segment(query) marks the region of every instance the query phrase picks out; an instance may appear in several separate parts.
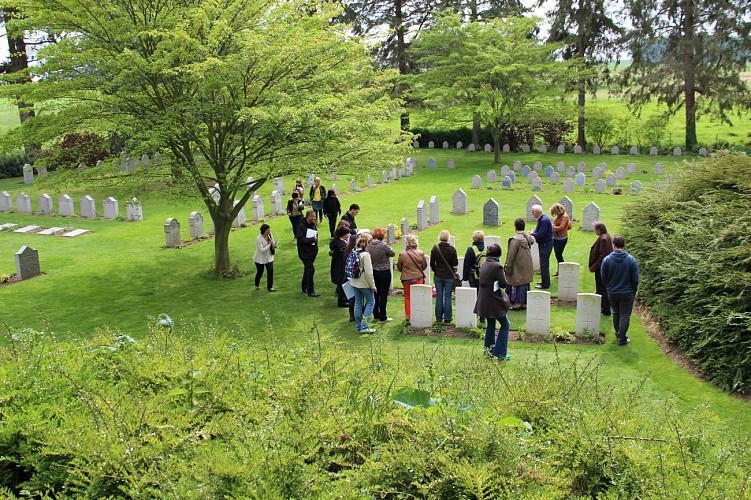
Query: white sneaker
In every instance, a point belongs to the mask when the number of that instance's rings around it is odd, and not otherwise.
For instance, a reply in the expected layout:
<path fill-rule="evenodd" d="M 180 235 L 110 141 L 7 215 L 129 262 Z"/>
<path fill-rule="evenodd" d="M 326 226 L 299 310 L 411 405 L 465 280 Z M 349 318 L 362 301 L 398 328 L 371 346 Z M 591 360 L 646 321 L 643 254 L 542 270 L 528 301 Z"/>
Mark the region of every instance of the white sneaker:
<path fill-rule="evenodd" d="M 359 333 L 369 333 L 367 334 L 375 333 L 376 331 L 375 329 L 371 328 L 365 328 L 367 329 L 360 330 Z"/>
<path fill-rule="evenodd" d="M 393 321 L 393 318 L 389 317 L 385 318 L 387 319 L 381 321 L 381 323 L 384 323 Z"/>

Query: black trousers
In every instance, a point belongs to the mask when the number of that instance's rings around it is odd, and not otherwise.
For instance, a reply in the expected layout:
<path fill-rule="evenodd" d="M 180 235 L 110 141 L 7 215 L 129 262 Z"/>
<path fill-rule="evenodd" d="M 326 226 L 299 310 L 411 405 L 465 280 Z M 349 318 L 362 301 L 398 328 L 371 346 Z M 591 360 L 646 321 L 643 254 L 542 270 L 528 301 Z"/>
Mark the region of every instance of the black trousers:
<path fill-rule="evenodd" d="M 314 278 L 315 270 L 314 265 L 315 259 L 307 258 L 302 258 L 301 261 L 303 262 L 304 268 L 303 275 L 301 283 L 301 288 L 303 292 L 310 294 L 315 292 L 314 283 Z"/>
<path fill-rule="evenodd" d="M 261 279 L 264 273 L 264 268 L 266 269 L 267 279 L 267 289 L 273 288 L 273 261 L 266 264 L 255 263 L 256 269 L 255 286 L 259 288 Z"/>
<path fill-rule="evenodd" d="M 391 280 L 391 271 L 374 271 L 373 274 L 376 287 L 375 298 L 375 304 L 373 314 L 373 318 L 376 320 L 385 321 L 388 317 L 386 309 Z"/>
<path fill-rule="evenodd" d="M 597 269 L 594 274 L 595 274 L 596 293 L 601 295 L 601 312 L 609 316 L 611 307 L 610 306 L 610 302 L 601 276 L 600 269 Z"/>

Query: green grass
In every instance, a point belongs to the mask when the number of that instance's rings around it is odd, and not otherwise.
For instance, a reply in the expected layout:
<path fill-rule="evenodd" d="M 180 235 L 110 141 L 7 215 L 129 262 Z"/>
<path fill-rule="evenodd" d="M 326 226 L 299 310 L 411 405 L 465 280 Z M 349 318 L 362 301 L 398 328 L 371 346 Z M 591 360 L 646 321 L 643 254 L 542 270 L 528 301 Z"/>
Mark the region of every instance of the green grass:
<path fill-rule="evenodd" d="M 61 336 L 86 337 L 96 328 L 105 326 L 142 338 L 153 318 L 165 312 L 188 332 L 201 322 L 237 325 L 238 336 L 248 331 L 254 342 L 312 342 L 311 328 L 316 324 L 358 351 L 368 351 L 370 339 L 358 337 L 344 310 L 337 308 L 329 275 L 329 260 L 325 243 L 320 247 L 315 284 L 322 297 L 312 300 L 298 291 L 302 271 L 286 215 L 267 220 L 281 242 L 275 264 L 277 294 L 254 290 L 252 256 L 258 228 L 253 225 L 232 233 L 230 243 L 232 261 L 248 273 L 237 279 L 216 281 L 206 277 L 213 262 L 213 239 L 179 249 L 165 249 L 163 225 L 167 217 L 176 217 L 181 221 L 183 238 L 188 238 L 188 214 L 195 209 L 204 213 L 207 232 L 212 226 L 199 199 L 180 199 L 156 192 L 143 198 L 145 220 L 139 223 L 0 213 L 0 222 L 90 229 L 94 233 L 72 239 L 0 232 L 0 274 L 15 272 L 13 254 L 24 244 L 39 250 L 43 276 L 0 288 L 3 322 L 12 328 L 51 329 Z M 418 201 L 437 194 L 441 207 L 441 223 L 419 233 L 421 249 L 429 250 L 441 229 L 449 229 L 461 254 L 469 244 L 473 230 L 482 226 L 482 206 L 491 196 L 500 203 L 502 227 L 482 227 L 487 235 L 500 235 L 504 241 L 513 234 L 513 219 L 524 215 L 527 200 L 533 193 L 522 183 L 511 191 L 470 188 L 472 175 L 481 175 L 484 187 L 487 171 L 501 167 L 492 163 L 492 154 L 423 149 L 415 154 L 421 164 L 413 176 L 350 195 L 345 193 L 350 178 L 340 173 L 338 181 L 343 208 L 356 201 L 363 208 L 358 218 L 359 227 L 396 224 L 405 216 L 414 224 Z M 583 353 L 602 357 L 604 378 L 610 383 L 643 384 L 657 405 L 671 403 L 685 409 L 706 405 L 715 416 L 751 431 L 750 407 L 686 373 L 664 356 L 636 317 L 629 332 L 634 341 L 626 350 L 613 345 L 613 328 L 606 319 L 601 323 L 608 340 L 604 346 L 532 345 L 512 341 L 510 351 L 517 360 L 537 354 L 552 361 L 555 349 L 567 360 Z M 577 220 L 565 252 L 566 261 L 580 262 L 580 291 L 594 291 L 594 280 L 585 266 L 594 233 L 580 231 L 582 208 L 590 201 L 596 201 L 612 235 L 620 230 L 622 209 L 627 203 L 638 203 L 639 197 L 594 194 L 591 185 L 570 195 Z M 628 183 L 638 177 L 647 187 L 663 177 L 650 173 L 656 160 L 666 164 L 666 173 L 688 167 L 688 159 L 671 157 L 513 154 L 502 156 L 502 162 L 510 165 L 517 159 L 530 166 L 537 158 L 547 165 L 562 160 L 571 165 L 584 160 L 590 168 L 604 160 L 612 169 L 635 162 L 639 173 L 618 184 L 628 194 Z M 428 349 L 445 343 L 457 351 L 481 353 L 482 341 L 401 336 L 403 315 L 402 299 L 391 297 L 388 312 L 396 320 L 382 328 L 378 337 L 389 351 Z M 23 185 L 21 179 L 0 180 L 0 191 L 8 191 L 14 198 L 21 190 L 31 195 L 35 209 L 38 196 L 47 191 L 55 200 L 65 192 L 77 201 L 87 193 L 95 197 L 98 211 L 105 196 L 119 198 L 121 215 L 131 194 L 114 190 L 94 192 L 78 186 L 72 189 Z M 575 309 L 570 307 L 553 307 L 551 326 L 575 330 Z M 450 214 L 452 195 L 459 187 L 468 192 L 470 215 Z M 546 207 L 563 198 L 562 187 L 544 184 L 545 190 L 538 194 Z M 524 325 L 524 315 L 514 311 L 510 315 L 513 330 Z M 260 191 L 268 204 L 272 187 L 269 182 Z M 437 158 L 439 169 L 425 169 L 429 157 Z M 444 168 L 449 157 L 456 159 L 456 170 Z M 321 175 L 327 188 L 332 184 L 327 175 Z M 284 182 L 288 190 L 293 184 L 291 177 Z M 550 292 L 557 296 L 556 282 Z"/>
<path fill-rule="evenodd" d="M 20 121 L 17 108 L 6 101 L 0 100 L 0 135 L 19 125 Z"/>

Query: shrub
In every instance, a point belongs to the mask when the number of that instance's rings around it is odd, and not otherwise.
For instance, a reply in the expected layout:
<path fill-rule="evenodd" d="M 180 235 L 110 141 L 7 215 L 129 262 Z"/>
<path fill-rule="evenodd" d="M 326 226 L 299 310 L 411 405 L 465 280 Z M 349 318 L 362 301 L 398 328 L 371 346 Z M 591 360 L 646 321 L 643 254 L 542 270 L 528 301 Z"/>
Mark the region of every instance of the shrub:
<path fill-rule="evenodd" d="M 58 168 L 65 169 L 77 168 L 82 163 L 88 166 L 94 166 L 98 161 L 103 160 L 110 155 L 104 139 L 93 133 L 77 134 L 79 133 L 72 133 L 67 135 L 59 142 L 43 151 L 39 159 L 39 163 L 48 167 L 50 171 L 54 170 Z"/>
<path fill-rule="evenodd" d="M 564 119 L 552 119 L 550 120 L 539 120 L 535 126 L 536 135 L 540 137 L 543 143 L 552 148 L 556 148 L 563 143 L 565 137 L 571 133 L 574 129 L 571 123 L 570 123 Z"/>
<path fill-rule="evenodd" d="M 0 154 L 0 179 L 7 178 L 19 177 L 23 176 L 23 165 L 28 163 L 33 165 L 33 161 L 25 154 L 21 153 L 11 153 L 7 154 Z"/>
<path fill-rule="evenodd" d="M 608 111 L 597 109 L 591 109 L 589 106 L 586 111 L 586 133 L 592 143 L 604 147 L 613 136 L 615 131 L 614 120 L 614 116 Z"/>
<path fill-rule="evenodd" d="M 624 232 L 629 250 L 638 260 L 641 273 L 639 296 L 659 319 L 668 338 L 677 343 L 713 383 L 727 391 L 751 392 L 751 181 L 746 173 L 751 171 L 751 159 L 745 156 L 725 154 L 685 167 L 680 175 L 670 181 L 668 189 L 641 196 L 638 204 L 627 208 L 624 218 Z"/>
<path fill-rule="evenodd" d="M 489 362 L 476 352 L 459 351 L 450 344 L 404 354 L 383 352 L 377 336 L 363 349 L 340 345 L 315 327 L 296 343 L 260 346 L 248 333 L 197 324 L 184 332 L 163 315 L 141 342 L 119 332 L 104 330 L 83 341 L 59 341 L 47 332 L 11 331 L 6 347 L 0 348 L 0 489 L 7 496 L 67 498 L 115 497 L 258 498 L 492 498 L 513 497 L 686 498 L 700 490 L 707 498 L 742 497 L 750 465 L 747 445 L 711 418 L 690 412 L 680 416 L 636 387 L 604 387 L 597 358 L 561 360 L 555 352 L 516 363 Z"/>

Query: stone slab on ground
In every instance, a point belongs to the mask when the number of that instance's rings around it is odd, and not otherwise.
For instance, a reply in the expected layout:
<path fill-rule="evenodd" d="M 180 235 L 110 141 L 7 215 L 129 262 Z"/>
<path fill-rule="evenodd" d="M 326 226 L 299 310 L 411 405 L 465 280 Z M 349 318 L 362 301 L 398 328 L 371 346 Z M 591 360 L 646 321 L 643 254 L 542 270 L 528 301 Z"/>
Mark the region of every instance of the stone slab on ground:
<path fill-rule="evenodd" d="M 89 230 L 81 229 L 77 229 L 64 234 L 61 236 L 68 237 L 75 237 L 79 236 L 83 234 L 91 233 L 91 231 Z"/>

